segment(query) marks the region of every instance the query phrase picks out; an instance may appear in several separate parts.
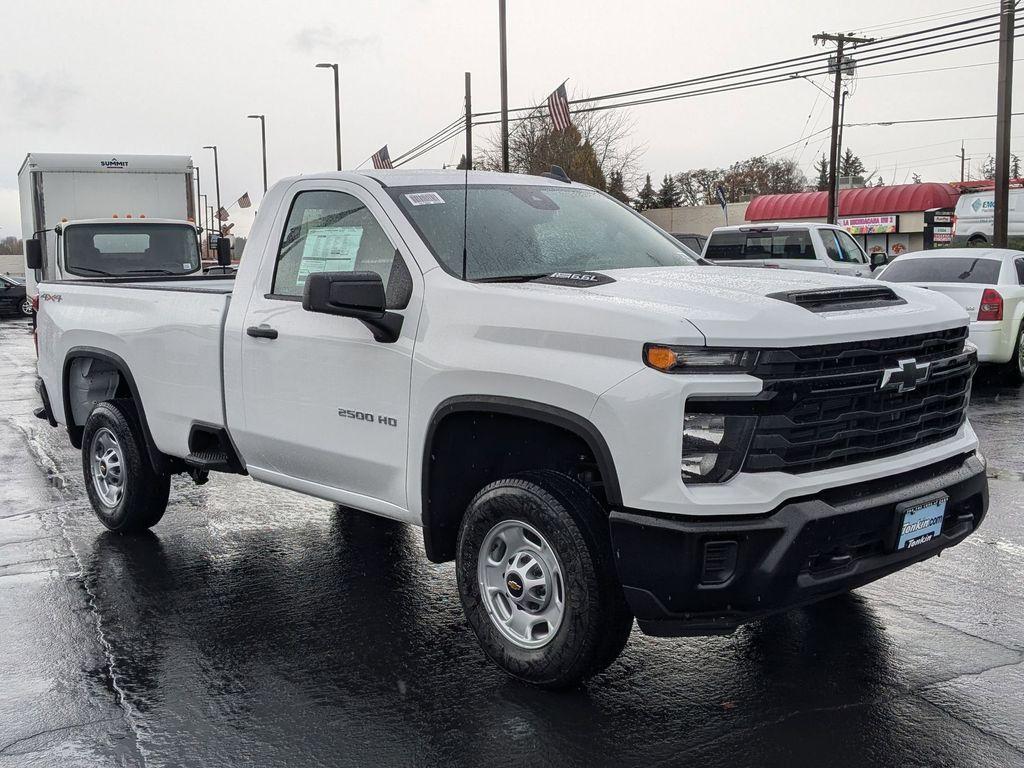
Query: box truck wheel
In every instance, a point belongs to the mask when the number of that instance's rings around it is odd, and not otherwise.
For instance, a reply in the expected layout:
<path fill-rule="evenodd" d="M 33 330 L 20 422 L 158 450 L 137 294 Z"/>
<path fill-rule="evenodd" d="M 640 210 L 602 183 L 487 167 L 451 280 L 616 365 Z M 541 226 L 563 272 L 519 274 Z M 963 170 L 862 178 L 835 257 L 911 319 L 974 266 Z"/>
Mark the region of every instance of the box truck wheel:
<path fill-rule="evenodd" d="M 510 675 L 529 683 L 548 688 L 568 687 L 604 669 L 616 659 L 628 640 L 633 618 L 626 603 L 614 566 L 605 512 L 586 488 L 567 476 L 551 471 L 523 473 L 488 485 L 471 501 L 460 527 L 456 560 L 458 587 L 466 616 L 486 654 Z"/>
<path fill-rule="evenodd" d="M 140 531 L 155 525 L 163 516 L 168 500 L 170 476 L 155 472 L 147 456 L 144 434 L 134 405 L 130 400 L 118 399 L 97 404 L 88 416 L 83 433 L 82 450 L 83 470 L 88 497 L 98 518 L 110 531 L 123 532 Z"/>

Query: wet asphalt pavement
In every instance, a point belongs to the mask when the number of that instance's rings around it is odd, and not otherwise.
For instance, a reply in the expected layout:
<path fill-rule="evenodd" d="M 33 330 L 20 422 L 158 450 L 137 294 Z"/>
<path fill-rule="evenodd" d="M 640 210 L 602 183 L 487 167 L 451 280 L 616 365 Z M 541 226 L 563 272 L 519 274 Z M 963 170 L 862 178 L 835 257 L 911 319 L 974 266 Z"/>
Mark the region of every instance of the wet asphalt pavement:
<path fill-rule="evenodd" d="M 131 537 L 109 534 L 96 522 L 82 487 L 79 455 L 60 432 L 33 418 L 34 355 L 27 322 L 2 320 L 0 338 L 0 766 L 30 766 L 613 765 L 1024 766 L 1024 393 L 979 381 L 970 412 L 990 462 L 991 508 L 983 528 L 959 547 L 845 597 L 743 627 L 731 637 L 660 640 L 634 633 L 621 659 L 584 688 L 564 694 L 538 692 L 511 681 L 486 662 L 462 616 L 451 566 L 427 563 L 418 531 L 237 477 L 215 475 L 205 487 L 177 478 L 167 514 L 150 535 Z"/>

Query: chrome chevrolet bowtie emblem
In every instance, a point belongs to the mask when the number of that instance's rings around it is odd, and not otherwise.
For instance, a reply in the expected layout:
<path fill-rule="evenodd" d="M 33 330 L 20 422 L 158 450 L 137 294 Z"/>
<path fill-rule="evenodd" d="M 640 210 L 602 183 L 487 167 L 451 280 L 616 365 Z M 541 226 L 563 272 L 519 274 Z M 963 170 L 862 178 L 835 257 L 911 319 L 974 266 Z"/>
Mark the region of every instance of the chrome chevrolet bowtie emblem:
<path fill-rule="evenodd" d="M 884 390 L 897 388 L 900 393 L 912 391 L 918 386 L 927 382 L 930 374 L 930 363 L 918 363 L 914 358 L 899 360 L 898 366 L 883 370 L 879 389 Z"/>

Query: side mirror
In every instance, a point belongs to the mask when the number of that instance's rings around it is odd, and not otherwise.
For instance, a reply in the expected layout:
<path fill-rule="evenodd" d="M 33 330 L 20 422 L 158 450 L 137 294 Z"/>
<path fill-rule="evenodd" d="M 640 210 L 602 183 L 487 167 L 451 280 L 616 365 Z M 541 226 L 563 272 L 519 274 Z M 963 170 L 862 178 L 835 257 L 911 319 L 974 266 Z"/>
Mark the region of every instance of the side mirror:
<path fill-rule="evenodd" d="M 41 241 L 37 238 L 32 238 L 25 241 L 25 256 L 27 269 L 32 270 L 39 270 L 43 268 L 42 248 Z"/>
<path fill-rule="evenodd" d="M 311 274 L 306 278 L 302 303 L 304 309 L 311 312 L 335 315 L 357 319 L 369 328 L 378 342 L 393 343 L 398 339 L 404 319 L 402 315 L 386 311 L 386 295 L 382 279 L 376 272 L 324 272 Z"/>
<path fill-rule="evenodd" d="M 221 266 L 229 266 L 231 263 L 231 244 L 229 238 L 225 236 L 221 236 L 216 242 L 217 263 Z"/>
<path fill-rule="evenodd" d="M 872 271 L 882 267 L 886 266 L 888 262 L 886 254 L 883 252 L 874 252 L 870 254 L 870 263 Z"/>

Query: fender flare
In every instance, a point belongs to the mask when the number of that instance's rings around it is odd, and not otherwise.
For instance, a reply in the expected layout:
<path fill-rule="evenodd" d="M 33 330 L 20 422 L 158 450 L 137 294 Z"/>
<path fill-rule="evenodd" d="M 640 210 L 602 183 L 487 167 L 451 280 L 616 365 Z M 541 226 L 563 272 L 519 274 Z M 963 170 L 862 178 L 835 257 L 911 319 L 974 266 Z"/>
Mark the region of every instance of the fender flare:
<path fill-rule="evenodd" d="M 421 476 L 421 503 L 424 543 L 429 558 L 436 546 L 432 539 L 431 516 L 429 493 L 431 447 L 435 438 L 436 429 L 447 416 L 462 412 L 479 412 L 518 416 L 559 427 L 575 435 L 584 441 L 593 454 L 601 475 L 610 507 L 622 507 L 622 495 L 614 460 L 603 435 L 593 423 L 581 415 L 558 407 L 523 399 L 493 395 L 463 395 L 449 398 L 441 402 L 432 413 L 424 436 Z"/>
<path fill-rule="evenodd" d="M 80 358 L 91 358 L 100 360 L 114 368 L 126 383 L 134 401 L 146 444 L 146 450 L 152 466 L 157 473 L 165 474 L 170 471 L 168 458 L 156 446 L 152 438 L 141 397 L 136 383 L 128 365 L 121 357 L 107 350 L 86 346 L 77 346 L 69 349 L 65 356 L 62 371 L 62 395 L 65 420 L 73 444 L 77 447 L 81 447 L 81 434 L 84 426 L 75 425 L 71 405 L 69 387 L 70 368 L 73 361 Z"/>

